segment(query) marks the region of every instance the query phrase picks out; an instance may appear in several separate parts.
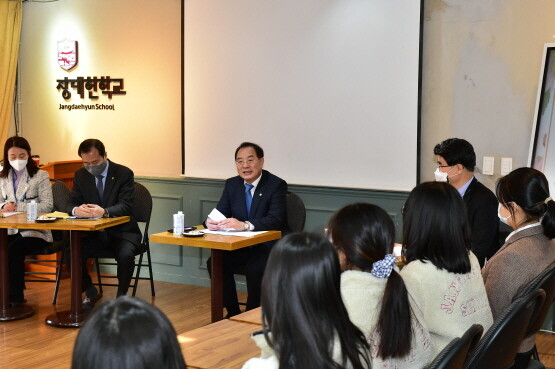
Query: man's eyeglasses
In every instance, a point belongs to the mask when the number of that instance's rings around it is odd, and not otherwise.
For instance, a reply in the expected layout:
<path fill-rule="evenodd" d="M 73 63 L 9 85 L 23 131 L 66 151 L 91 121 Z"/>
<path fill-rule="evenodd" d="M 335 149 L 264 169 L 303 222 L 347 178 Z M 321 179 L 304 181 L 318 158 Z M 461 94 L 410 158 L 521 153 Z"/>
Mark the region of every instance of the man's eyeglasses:
<path fill-rule="evenodd" d="M 245 164 L 245 163 L 249 165 L 253 164 L 257 159 L 249 158 L 251 159 L 243 160 L 237 160 L 235 161 L 237 165 L 241 166 Z"/>

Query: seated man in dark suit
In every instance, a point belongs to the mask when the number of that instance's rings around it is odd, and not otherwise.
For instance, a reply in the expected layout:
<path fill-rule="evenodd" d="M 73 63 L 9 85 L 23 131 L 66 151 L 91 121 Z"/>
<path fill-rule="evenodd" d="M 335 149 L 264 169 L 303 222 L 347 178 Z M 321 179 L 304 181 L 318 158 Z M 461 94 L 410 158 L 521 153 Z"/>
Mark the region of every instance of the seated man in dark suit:
<path fill-rule="evenodd" d="M 128 168 L 108 160 L 104 145 L 99 139 L 88 139 L 79 144 L 78 155 L 82 158 L 84 167 L 75 172 L 73 187 L 67 206 L 67 212 L 73 215 L 86 218 L 131 216 L 130 222 L 115 226 L 96 232 L 91 232 L 84 235 L 81 242 L 83 251 L 83 290 L 86 295 L 83 301 L 86 308 L 92 306 L 101 296 L 93 285 L 91 278 L 86 267 L 86 259 L 107 248 L 116 254 L 118 285 L 117 296 L 123 295 L 127 293 L 134 270 L 134 259 L 139 249 L 141 238 L 141 232 L 132 214 L 134 197 L 134 173 Z"/>
<path fill-rule="evenodd" d="M 447 181 L 459 191 L 466 205 L 469 224 L 471 228 L 472 246 L 471 250 L 476 256 L 482 268 L 485 261 L 495 254 L 500 246 L 498 238 L 499 227 L 498 208 L 498 202 L 494 193 L 478 181 L 473 174 L 476 163 L 476 156 L 472 145 L 467 140 L 456 138 L 450 138 L 436 145 L 433 152 L 437 157 L 436 181 Z"/>
<path fill-rule="evenodd" d="M 231 178 L 226 181 L 222 196 L 216 208 L 228 218 L 219 222 L 208 218 L 205 225 L 212 230 L 232 229 L 242 231 L 253 231 L 276 230 L 287 231 L 286 201 L 287 183 L 278 177 L 263 169 L 264 159 L 264 153 L 261 147 L 253 143 L 244 142 L 236 149 L 235 158 L 238 176 Z M 261 283 L 266 263 L 274 241 L 261 244 L 225 253 L 223 259 L 224 297 L 224 303 L 229 317 L 240 313 L 234 277 L 234 273 L 238 271 L 244 271 L 246 276 L 248 295 L 246 309 L 249 310 L 260 306 Z M 211 259 L 207 263 L 209 274 L 211 271 Z"/>

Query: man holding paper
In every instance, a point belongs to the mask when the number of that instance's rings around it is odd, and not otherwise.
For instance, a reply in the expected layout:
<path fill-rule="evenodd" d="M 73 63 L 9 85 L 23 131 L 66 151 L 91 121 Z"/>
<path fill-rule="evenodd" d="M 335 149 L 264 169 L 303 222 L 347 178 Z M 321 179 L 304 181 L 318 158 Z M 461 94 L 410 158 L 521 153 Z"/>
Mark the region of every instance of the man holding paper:
<path fill-rule="evenodd" d="M 116 255 L 118 284 L 117 296 L 126 295 L 133 273 L 135 263 L 134 259 L 139 247 L 141 239 L 141 232 L 133 216 L 134 186 L 134 173 L 128 168 L 108 160 L 104 145 L 99 139 L 88 139 L 79 144 L 78 155 L 82 158 L 84 167 L 78 170 L 75 174 L 73 188 L 67 206 L 67 212 L 78 217 L 87 218 L 130 216 L 129 222 L 96 232 L 89 232 L 82 238 L 83 256 L 83 290 L 86 295 L 83 301 L 85 307 L 91 307 L 101 296 L 94 286 L 86 267 L 86 259 L 104 249 L 111 249 Z"/>
<path fill-rule="evenodd" d="M 279 230 L 283 232 L 288 230 L 286 208 L 287 182 L 263 169 L 264 161 L 264 152 L 259 145 L 245 141 L 236 149 L 235 160 L 238 176 L 228 179 L 225 185 L 222 196 L 216 208 L 217 212 L 213 211 L 206 221 L 207 229 L 214 230 L 256 231 Z M 247 284 L 248 296 L 246 309 L 250 310 L 260 306 L 261 281 L 273 241 L 225 253 L 223 260 L 223 278 L 224 302 L 229 318 L 240 313 L 234 277 L 234 273 L 241 271 L 245 273 Z M 206 266 L 211 274 L 211 261 L 209 258 Z"/>

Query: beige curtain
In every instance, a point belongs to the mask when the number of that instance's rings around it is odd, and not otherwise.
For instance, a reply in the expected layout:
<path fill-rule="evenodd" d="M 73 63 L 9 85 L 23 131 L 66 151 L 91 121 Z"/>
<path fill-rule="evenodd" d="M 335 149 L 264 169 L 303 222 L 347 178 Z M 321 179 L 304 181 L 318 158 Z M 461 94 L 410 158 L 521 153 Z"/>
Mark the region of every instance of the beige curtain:
<path fill-rule="evenodd" d="M 0 0 L 0 142 L 2 146 L 7 137 L 13 106 L 14 91 L 15 85 L 21 28 L 22 18 L 22 0 Z"/>

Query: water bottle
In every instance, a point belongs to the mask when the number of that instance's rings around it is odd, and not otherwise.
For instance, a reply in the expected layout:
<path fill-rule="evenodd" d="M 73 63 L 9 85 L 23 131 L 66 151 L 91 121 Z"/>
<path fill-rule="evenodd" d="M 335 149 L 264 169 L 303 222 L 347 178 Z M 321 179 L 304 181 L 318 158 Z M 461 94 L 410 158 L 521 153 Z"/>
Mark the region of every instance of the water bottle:
<path fill-rule="evenodd" d="M 178 211 L 178 213 L 173 215 L 173 233 L 176 234 L 180 235 L 183 233 L 184 229 L 184 223 L 185 225 L 184 219 L 184 215 L 182 211 Z"/>
<path fill-rule="evenodd" d="M 27 204 L 27 208 L 26 206 L 27 212 L 27 220 L 30 221 L 34 221 L 37 219 L 38 215 L 38 211 L 37 204 L 35 201 L 36 200 L 31 200 L 31 202 Z"/>

